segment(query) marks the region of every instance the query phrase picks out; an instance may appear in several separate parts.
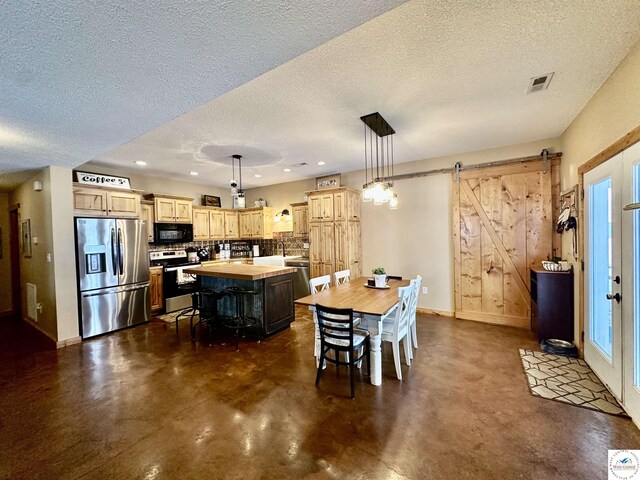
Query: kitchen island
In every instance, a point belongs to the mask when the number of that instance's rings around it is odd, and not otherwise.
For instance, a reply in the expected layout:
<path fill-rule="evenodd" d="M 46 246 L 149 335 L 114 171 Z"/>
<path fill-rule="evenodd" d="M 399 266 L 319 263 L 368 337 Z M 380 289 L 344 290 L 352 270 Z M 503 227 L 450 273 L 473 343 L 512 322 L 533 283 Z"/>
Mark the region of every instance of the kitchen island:
<path fill-rule="evenodd" d="M 295 316 L 294 311 L 294 295 L 293 290 L 295 267 L 260 266 L 236 264 L 225 264 L 184 269 L 184 273 L 196 275 L 202 287 L 221 292 L 232 287 L 255 291 L 256 295 L 246 295 L 243 300 L 245 313 L 259 321 L 260 335 L 266 337 L 288 328 Z M 230 316 L 235 315 L 236 311 L 235 299 L 229 296 L 218 301 L 217 310 L 219 316 Z"/>

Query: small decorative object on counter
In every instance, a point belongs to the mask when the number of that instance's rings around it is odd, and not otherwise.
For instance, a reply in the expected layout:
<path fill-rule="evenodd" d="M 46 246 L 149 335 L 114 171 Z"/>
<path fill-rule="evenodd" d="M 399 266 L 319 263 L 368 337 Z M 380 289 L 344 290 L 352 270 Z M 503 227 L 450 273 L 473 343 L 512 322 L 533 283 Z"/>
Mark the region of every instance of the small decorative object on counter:
<path fill-rule="evenodd" d="M 566 261 L 542 261 L 542 266 L 545 270 L 550 271 L 569 271 L 571 267 L 570 263 Z"/>
<path fill-rule="evenodd" d="M 374 275 L 375 283 L 375 287 L 380 288 L 384 288 L 386 285 L 386 272 L 384 268 L 382 267 L 377 267 L 372 270 L 372 274 Z"/>
<path fill-rule="evenodd" d="M 254 201 L 254 206 L 257 207 L 265 207 L 267 206 L 267 202 L 264 199 L 260 198 L 259 199 Z"/>

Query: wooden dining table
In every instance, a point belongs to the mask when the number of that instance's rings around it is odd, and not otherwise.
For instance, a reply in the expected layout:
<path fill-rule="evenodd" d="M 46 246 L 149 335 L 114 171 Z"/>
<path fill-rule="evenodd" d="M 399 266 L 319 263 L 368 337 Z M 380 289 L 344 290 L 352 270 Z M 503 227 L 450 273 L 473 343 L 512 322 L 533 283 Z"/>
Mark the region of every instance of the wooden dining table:
<path fill-rule="evenodd" d="M 382 384 L 382 366 L 381 343 L 382 322 L 395 310 L 398 304 L 398 288 L 408 286 L 410 282 L 406 280 L 389 280 L 387 289 L 370 288 L 366 286 L 368 278 L 364 276 L 352 279 L 341 285 L 334 286 L 326 290 L 299 299 L 294 302 L 306 306 L 314 312 L 317 304 L 327 307 L 336 308 L 351 308 L 360 318 L 359 328 L 364 329 L 370 332 L 371 348 L 371 383 L 377 386 Z M 316 324 L 316 352 L 319 352 L 319 344 L 320 340 Z"/>

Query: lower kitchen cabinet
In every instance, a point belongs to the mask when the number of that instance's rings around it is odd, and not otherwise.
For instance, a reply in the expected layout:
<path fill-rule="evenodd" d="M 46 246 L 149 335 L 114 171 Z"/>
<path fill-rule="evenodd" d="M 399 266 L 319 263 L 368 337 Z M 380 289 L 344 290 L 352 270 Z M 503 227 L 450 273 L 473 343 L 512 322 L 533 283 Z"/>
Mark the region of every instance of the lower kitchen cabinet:
<path fill-rule="evenodd" d="M 150 295 L 151 309 L 154 313 L 159 311 L 164 308 L 163 290 L 163 267 L 150 267 Z"/>

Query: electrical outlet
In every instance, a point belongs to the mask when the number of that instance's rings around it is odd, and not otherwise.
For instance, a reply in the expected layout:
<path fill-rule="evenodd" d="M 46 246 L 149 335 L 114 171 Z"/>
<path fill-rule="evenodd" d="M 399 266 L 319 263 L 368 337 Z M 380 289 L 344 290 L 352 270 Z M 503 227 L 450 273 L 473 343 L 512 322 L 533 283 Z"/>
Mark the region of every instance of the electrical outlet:
<path fill-rule="evenodd" d="M 424 286 L 423 285 L 422 292 L 424 295 L 428 294 L 428 287 Z"/>
<path fill-rule="evenodd" d="M 309 243 L 305 242 L 303 244 L 303 248 L 305 249 L 309 249 Z"/>
<path fill-rule="evenodd" d="M 50 263 L 51 263 L 52 257 L 51 258 L 51 253 L 47 253 L 46 256 L 46 261 Z"/>

